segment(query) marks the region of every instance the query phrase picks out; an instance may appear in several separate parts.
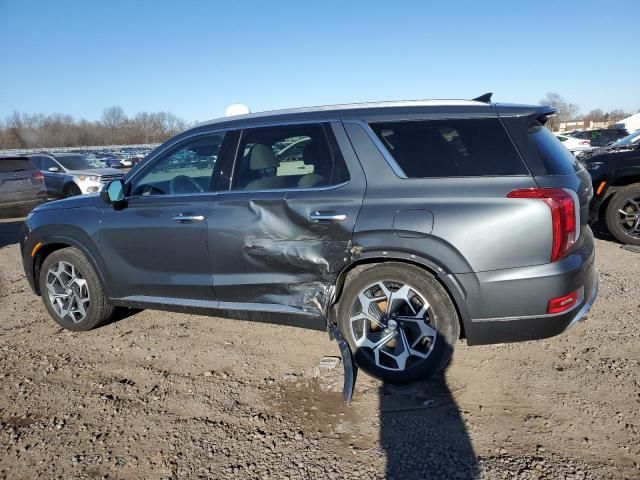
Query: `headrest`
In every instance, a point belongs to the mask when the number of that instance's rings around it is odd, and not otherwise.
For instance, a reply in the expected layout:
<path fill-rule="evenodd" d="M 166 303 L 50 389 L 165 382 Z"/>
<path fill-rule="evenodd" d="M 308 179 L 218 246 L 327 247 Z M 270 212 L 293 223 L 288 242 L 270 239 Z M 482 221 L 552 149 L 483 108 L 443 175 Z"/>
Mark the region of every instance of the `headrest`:
<path fill-rule="evenodd" d="M 279 165 L 279 162 L 271 148 L 263 144 L 256 144 L 251 148 L 250 153 L 249 166 L 250 170 L 259 170 L 275 168 Z"/>

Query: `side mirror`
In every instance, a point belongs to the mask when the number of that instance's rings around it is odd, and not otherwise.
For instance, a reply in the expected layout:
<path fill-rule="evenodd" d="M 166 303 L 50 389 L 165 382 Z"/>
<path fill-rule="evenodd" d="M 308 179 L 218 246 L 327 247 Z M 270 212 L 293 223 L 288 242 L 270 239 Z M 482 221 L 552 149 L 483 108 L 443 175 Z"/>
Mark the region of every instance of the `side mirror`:
<path fill-rule="evenodd" d="M 119 180 L 113 180 L 106 185 L 101 192 L 101 196 L 104 201 L 108 204 L 118 204 L 124 200 L 124 193 L 125 189 L 123 180 L 117 179 Z"/>
<path fill-rule="evenodd" d="M 59 172 L 59 168 L 54 166 L 55 167 L 49 167 L 48 170 L 50 172 Z"/>

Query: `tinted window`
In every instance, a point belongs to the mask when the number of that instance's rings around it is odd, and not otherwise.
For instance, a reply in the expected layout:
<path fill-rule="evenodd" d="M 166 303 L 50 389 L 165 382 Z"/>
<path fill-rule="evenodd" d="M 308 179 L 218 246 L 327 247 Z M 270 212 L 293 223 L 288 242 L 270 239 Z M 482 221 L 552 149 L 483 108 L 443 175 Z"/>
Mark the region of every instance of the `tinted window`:
<path fill-rule="evenodd" d="M 516 150 L 498 119 L 462 119 L 460 120 L 414 121 L 370 124 L 373 130 L 409 178 L 481 176 L 514 175 L 522 175 L 528 173 Z"/>
<path fill-rule="evenodd" d="M 534 152 L 545 166 L 547 174 L 554 175 L 572 174 L 577 170 L 576 159 L 549 130 L 537 122 L 528 128 L 528 138 L 533 147 Z"/>
<path fill-rule="evenodd" d="M 0 173 L 10 173 L 24 171 L 30 171 L 35 169 L 28 159 L 22 158 L 0 158 Z"/>
<path fill-rule="evenodd" d="M 144 171 L 134 178 L 131 188 L 131 194 L 135 196 L 142 195 L 192 194 L 209 191 L 213 171 L 225 137 L 225 133 L 217 133 L 188 141 L 155 159 Z"/>
<path fill-rule="evenodd" d="M 35 168 L 39 170 L 42 168 L 41 165 L 41 157 L 29 157 L 31 163 Z"/>
<path fill-rule="evenodd" d="M 348 180 L 348 172 L 338 149 L 334 144 L 332 149 L 333 139 L 322 124 L 285 126 L 248 129 L 243 133 L 238 154 L 233 184 L 233 189 L 260 190 L 321 187 L 338 184 Z"/>

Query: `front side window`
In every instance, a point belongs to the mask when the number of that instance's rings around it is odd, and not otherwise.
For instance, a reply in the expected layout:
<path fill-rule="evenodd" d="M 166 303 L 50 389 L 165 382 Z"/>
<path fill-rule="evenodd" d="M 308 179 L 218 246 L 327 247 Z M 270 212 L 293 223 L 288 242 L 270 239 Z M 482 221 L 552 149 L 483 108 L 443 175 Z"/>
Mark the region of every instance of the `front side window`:
<path fill-rule="evenodd" d="M 372 123 L 371 127 L 408 178 L 451 177 L 515 175 L 527 175 L 527 170 L 510 139 L 498 119 L 453 119 L 445 120 L 407 121 L 388 123 Z"/>
<path fill-rule="evenodd" d="M 133 179 L 130 190 L 130 195 L 135 196 L 160 195 L 180 195 L 206 192 L 210 190 L 212 174 L 225 137 L 225 133 L 217 133 L 188 141 L 155 159 L 146 169 Z"/>
<path fill-rule="evenodd" d="M 241 140 L 232 187 L 236 190 L 262 190 L 325 187 L 342 183 L 348 179 L 347 169 L 337 147 L 331 148 L 329 135 L 323 124 L 267 127 L 245 130 Z"/>
<path fill-rule="evenodd" d="M 55 168 L 59 170 L 59 171 L 63 171 L 62 170 L 58 164 L 53 160 L 47 157 L 42 157 L 42 170 L 47 170 L 48 172 L 50 168 Z"/>

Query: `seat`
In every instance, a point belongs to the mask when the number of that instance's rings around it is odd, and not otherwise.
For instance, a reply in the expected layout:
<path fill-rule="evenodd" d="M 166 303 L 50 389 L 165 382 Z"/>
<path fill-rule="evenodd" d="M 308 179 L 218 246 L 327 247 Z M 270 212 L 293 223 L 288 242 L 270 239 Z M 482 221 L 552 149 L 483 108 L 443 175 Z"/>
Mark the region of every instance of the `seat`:
<path fill-rule="evenodd" d="M 249 169 L 254 175 L 256 174 L 260 177 L 246 184 L 243 188 L 251 190 L 259 190 L 287 188 L 287 181 L 285 177 L 280 177 L 276 176 L 277 169 L 279 162 L 271 148 L 263 144 L 255 144 L 251 149 L 249 155 Z"/>
<path fill-rule="evenodd" d="M 304 175 L 299 179 L 297 184 L 298 188 L 310 188 L 327 185 L 327 177 L 320 172 L 320 166 L 324 164 L 317 162 L 318 155 L 316 151 L 315 142 L 311 141 L 308 145 L 306 145 L 302 153 L 302 158 L 305 165 L 314 165 L 314 172 Z"/>

